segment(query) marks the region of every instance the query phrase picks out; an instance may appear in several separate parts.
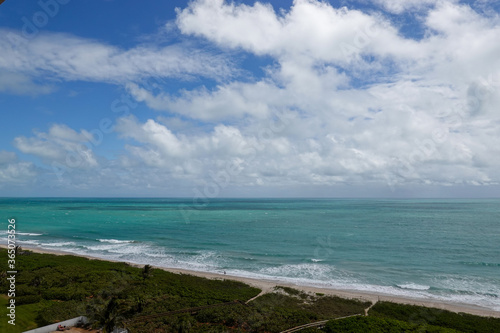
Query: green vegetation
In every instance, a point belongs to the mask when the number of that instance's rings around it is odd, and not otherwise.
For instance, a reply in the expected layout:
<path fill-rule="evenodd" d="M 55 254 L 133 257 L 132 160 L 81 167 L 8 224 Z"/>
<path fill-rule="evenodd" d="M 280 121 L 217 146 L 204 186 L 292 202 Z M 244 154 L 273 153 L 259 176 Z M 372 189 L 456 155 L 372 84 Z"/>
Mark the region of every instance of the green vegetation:
<path fill-rule="evenodd" d="M 275 293 L 267 294 L 246 305 L 245 301 L 257 295 L 260 290 L 236 281 L 226 280 L 211 280 L 188 275 L 174 274 L 148 266 L 137 268 L 124 263 L 109 262 L 73 256 L 60 256 L 21 251 L 17 255 L 16 297 L 17 327 L 21 331 L 83 315 L 92 320 L 95 327 L 104 327 L 107 332 L 114 326 L 125 326 L 134 332 L 178 332 L 235 331 L 275 332 L 317 320 L 326 319 L 362 312 L 369 304 L 340 298 L 311 296 L 294 289 L 286 287 L 278 288 Z M 4 277 L 0 282 L 0 287 L 6 292 L 7 282 Z M 0 256 L 6 258 L 6 250 L 0 250 Z M 213 307 L 206 307 L 229 302 L 233 303 Z M 1 265 L 6 265 L 7 260 L 1 260 Z M 199 306 L 204 308 L 185 311 Z"/>
<path fill-rule="evenodd" d="M 236 281 L 226 280 L 210 280 L 189 275 L 175 274 L 147 266 L 139 268 L 123 263 L 90 260 L 82 257 L 41 254 L 20 250 L 17 255 L 16 298 L 16 327 L 7 326 L 6 320 L 0 321 L 0 332 L 19 332 L 82 315 L 88 316 L 94 327 L 103 327 L 107 333 L 115 326 L 124 326 L 133 332 L 277 332 L 308 323 L 363 313 L 370 303 L 316 294 L 310 294 L 288 287 L 276 287 L 274 292 L 260 296 L 248 304 L 244 302 L 258 294 L 260 290 Z M 489 332 L 500 331 L 499 320 L 446 312 L 438 310 L 385 303 L 379 303 L 370 310 L 370 317 L 352 317 L 330 322 L 322 329 L 326 332 Z M 1 249 L 0 254 L 0 266 L 2 272 L 6 271 L 6 250 Z M 0 287 L 4 294 L 8 283 L 4 272 L 0 281 Z M 4 295 L 0 300 L 0 306 L 6 307 L 7 299 Z M 321 332 L 316 328 L 309 328 L 300 332 Z"/>
<path fill-rule="evenodd" d="M 438 327 L 422 323 L 420 324 L 413 324 L 408 322 L 391 319 L 387 319 L 375 317 L 363 317 L 359 316 L 336 321 L 329 321 L 323 329 L 324 332 L 331 333 L 335 332 L 356 333 L 360 332 L 383 333 L 391 333 L 412 332 L 419 333 L 423 332 L 436 333 L 453 333 L 460 332 L 455 330 L 446 328 Z"/>
<path fill-rule="evenodd" d="M 19 333 L 38 327 L 38 326 L 35 320 L 37 313 L 43 310 L 45 304 L 40 304 L 36 304 L 22 305 L 16 307 L 16 326 L 11 325 L 7 322 L 6 318 L 11 319 L 7 317 L 0 319 L 0 332 Z M 8 298 L 4 295 L 0 295 L 0 308 L 5 309 L 8 304 Z M 3 310 L 2 313 L 2 314 L 6 313 Z"/>
<path fill-rule="evenodd" d="M 453 329 L 462 332 L 500 332 L 500 318 L 492 318 L 482 317 L 461 313 L 455 313 L 439 309 L 408 305 L 403 305 L 387 302 L 379 302 L 370 310 L 369 315 L 380 318 L 384 318 L 395 319 L 408 322 L 413 324 L 432 325 Z"/>

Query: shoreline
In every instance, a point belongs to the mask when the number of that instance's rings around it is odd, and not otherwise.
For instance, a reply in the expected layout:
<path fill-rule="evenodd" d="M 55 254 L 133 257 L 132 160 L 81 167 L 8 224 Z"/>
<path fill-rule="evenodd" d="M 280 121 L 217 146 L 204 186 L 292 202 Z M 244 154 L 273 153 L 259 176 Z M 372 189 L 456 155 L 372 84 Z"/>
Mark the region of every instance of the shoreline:
<path fill-rule="evenodd" d="M 304 286 L 282 281 L 251 278 L 215 273 L 176 268 L 171 268 L 151 265 L 152 267 L 173 273 L 189 275 L 212 279 L 229 280 L 238 281 L 262 290 L 261 294 L 272 292 L 275 286 L 279 286 L 290 287 L 311 294 L 321 293 L 326 295 L 337 296 L 342 298 L 355 299 L 374 303 L 378 301 L 384 301 L 401 304 L 421 306 L 445 310 L 457 313 L 460 312 L 485 317 L 491 317 L 500 318 L 500 311 L 496 311 L 491 309 L 470 304 L 456 303 L 428 299 L 412 298 L 385 294 L 351 290 L 342 290 L 322 287 Z M 23 246 L 22 249 L 38 253 L 60 255 L 69 255 L 81 257 L 93 260 L 99 260 L 113 262 L 124 262 L 132 266 L 141 268 L 145 265 L 124 261 L 107 259 L 57 250 L 51 250 L 40 248 Z M 6 244 L 0 244 L 0 248 L 7 248 Z"/>

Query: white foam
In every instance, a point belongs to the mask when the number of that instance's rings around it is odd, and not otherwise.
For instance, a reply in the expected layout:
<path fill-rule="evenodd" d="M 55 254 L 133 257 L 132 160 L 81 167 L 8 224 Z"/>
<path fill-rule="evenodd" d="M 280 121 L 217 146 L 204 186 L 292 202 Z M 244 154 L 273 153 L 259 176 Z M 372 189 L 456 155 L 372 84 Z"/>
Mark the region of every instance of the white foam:
<path fill-rule="evenodd" d="M 40 245 L 39 241 L 33 240 L 19 240 L 17 241 L 21 244 L 36 245 Z"/>
<path fill-rule="evenodd" d="M 146 262 L 150 253 L 152 257 L 156 256 L 161 257 L 161 250 L 144 243 L 139 243 L 131 241 L 122 241 L 120 242 L 102 242 L 98 245 L 82 245 L 86 252 L 85 254 L 96 255 L 102 258 L 114 259 L 118 259 L 133 262 L 137 262 L 143 264 L 153 264 L 157 265 L 157 263 L 153 258 L 150 262 Z"/>
<path fill-rule="evenodd" d="M 40 246 L 55 247 L 72 246 L 76 246 L 77 244 L 73 242 L 56 242 L 52 243 L 40 243 Z"/>
<path fill-rule="evenodd" d="M 500 311 L 500 302 L 498 297 L 494 297 L 477 294 L 471 295 L 464 295 L 448 294 L 435 297 L 437 296 L 433 297 L 443 301 L 454 303 L 469 304 L 478 305 L 483 307 L 492 309 L 496 311 Z"/>
<path fill-rule="evenodd" d="M 17 233 L 18 235 L 31 236 L 41 236 L 44 234 L 36 233 L 26 233 L 21 232 Z"/>
<path fill-rule="evenodd" d="M 500 295 L 500 285 L 494 281 L 488 280 L 483 278 L 475 277 L 464 277 L 458 276 L 449 275 L 445 276 L 436 277 L 433 281 L 433 285 L 436 285 L 439 289 L 451 290 L 459 292 L 464 292 L 469 294 L 473 294 L 477 293 L 482 294 L 489 294 Z"/>
<path fill-rule="evenodd" d="M 316 259 L 312 258 L 311 261 L 314 262 L 321 262 L 325 260 L 323 259 Z"/>
<path fill-rule="evenodd" d="M 149 264 L 161 267 L 185 269 L 196 271 L 209 272 L 214 270 L 218 271 L 218 266 L 216 262 L 220 256 L 215 252 L 209 251 L 201 251 L 195 254 L 175 254 L 175 255 L 167 253 L 161 248 L 146 245 L 120 246 L 124 244 L 116 244 L 114 249 L 112 245 L 86 246 L 86 248 L 100 252 L 99 254 L 93 253 L 86 253 L 105 259 L 117 259 L 124 260 L 131 263 L 142 264 Z"/>
<path fill-rule="evenodd" d="M 99 242 L 115 244 L 120 244 L 133 243 L 136 241 L 129 240 L 125 240 L 107 239 L 97 239 Z"/>
<path fill-rule="evenodd" d="M 92 251 L 111 251 L 119 253 L 121 253 L 130 252 L 125 250 L 127 248 L 127 244 L 123 243 L 119 243 L 117 244 L 113 244 L 93 245 L 84 245 L 85 248 Z"/>
<path fill-rule="evenodd" d="M 143 256 L 151 249 L 150 247 L 145 245 L 140 245 L 142 246 L 122 246 L 114 248 L 112 248 L 108 250 L 110 253 L 114 253 L 118 254 L 122 256 L 133 255 L 139 255 Z"/>
<path fill-rule="evenodd" d="M 353 275 L 349 272 L 336 269 L 334 266 L 314 263 L 304 263 L 300 264 L 290 264 L 272 267 L 262 268 L 257 272 L 265 275 L 274 276 L 281 278 L 304 279 L 321 282 L 327 282 L 333 280 L 331 279 L 338 280 L 347 281 L 352 283 L 355 280 Z"/>
<path fill-rule="evenodd" d="M 262 269 L 257 272 L 251 272 L 235 269 L 228 269 L 226 270 L 229 275 L 268 280 L 279 282 L 291 283 L 300 286 L 308 286 L 329 288 L 341 290 L 357 291 L 396 296 L 417 299 L 432 299 L 445 302 L 468 304 L 481 306 L 496 310 L 500 309 L 499 297 L 481 294 L 469 294 L 463 295 L 446 292 L 440 293 L 436 291 L 430 291 L 431 286 L 410 282 L 401 284 L 396 286 L 378 285 L 363 282 L 352 274 L 344 271 L 338 270 L 331 266 L 312 264 L 300 264 L 298 265 L 286 265 Z"/>
<path fill-rule="evenodd" d="M 414 283 L 413 283 L 409 282 L 411 283 L 400 284 L 396 285 L 400 288 L 404 289 L 419 290 L 428 290 L 432 287 L 425 285 L 421 285 Z"/>
<path fill-rule="evenodd" d="M 213 251 L 197 251 L 195 255 L 190 255 L 184 254 L 176 255 L 174 259 L 175 267 L 180 268 L 189 269 L 199 271 L 209 271 L 219 270 L 223 267 L 227 260 L 228 259 L 224 257 L 217 252 Z M 169 259 L 165 264 L 172 264 L 172 259 Z"/>
<path fill-rule="evenodd" d="M 291 264 L 269 267 L 259 269 L 252 263 L 253 270 L 247 265 L 242 268 L 233 268 L 232 259 L 227 257 L 216 251 L 194 251 L 190 253 L 182 252 L 168 253 L 165 248 L 146 243 L 136 242 L 128 240 L 100 239 L 96 242 L 88 243 L 61 242 L 45 243 L 41 244 L 34 240 L 20 241 L 19 244 L 31 244 L 49 248 L 54 247 L 61 247 L 66 252 L 95 256 L 103 259 L 120 260 L 140 264 L 149 264 L 161 267 L 187 269 L 196 271 L 213 272 L 220 273 L 224 270 L 230 275 L 294 284 L 300 286 L 311 286 L 374 293 L 419 299 L 433 299 L 439 301 L 477 305 L 500 311 L 500 287 L 492 281 L 470 277 L 466 278 L 449 275 L 442 275 L 421 283 L 402 281 L 398 284 L 386 285 L 381 285 L 377 282 L 369 283 L 365 277 L 325 264 L 314 258 L 309 263 Z"/>

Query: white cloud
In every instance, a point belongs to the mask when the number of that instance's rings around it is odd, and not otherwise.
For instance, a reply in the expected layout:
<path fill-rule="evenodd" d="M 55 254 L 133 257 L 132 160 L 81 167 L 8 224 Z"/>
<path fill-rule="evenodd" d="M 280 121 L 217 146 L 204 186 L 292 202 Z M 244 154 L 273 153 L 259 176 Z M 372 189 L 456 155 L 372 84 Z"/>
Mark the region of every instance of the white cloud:
<path fill-rule="evenodd" d="M 255 140 L 251 138 L 244 138 L 238 129 L 230 126 L 219 125 L 214 128 L 212 133 L 187 136 L 173 133 L 165 126 L 154 120 L 150 119 L 143 124 L 133 117 L 119 119 L 115 129 L 125 138 L 131 138 L 142 144 L 141 146 L 127 145 L 128 150 L 135 156 L 140 158 L 146 165 L 155 167 L 166 168 L 180 175 L 187 173 L 202 173 L 202 165 L 207 162 L 211 165 L 215 165 L 226 159 L 246 156 L 250 153 L 243 148 L 247 145 L 254 144 Z"/>
<path fill-rule="evenodd" d="M 197 90 L 182 92 L 179 97 L 174 97 L 164 93 L 156 95 L 136 84 L 128 84 L 127 88 L 130 94 L 138 101 L 145 102 L 151 109 L 168 111 L 193 118 L 205 120 L 216 120 L 238 118 L 249 115 L 259 118 L 265 117 L 270 114 L 270 109 L 275 105 L 282 105 L 282 95 L 279 88 L 272 84 L 263 81 L 255 84 L 236 82 L 220 86 L 214 91 L 210 92 L 205 88 L 201 88 Z"/>
<path fill-rule="evenodd" d="M 60 124 L 56 124 L 51 127 L 47 133 L 43 132 L 35 132 L 35 137 L 29 137 L 19 136 L 14 139 L 14 146 L 22 152 L 26 154 L 30 154 L 41 158 L 47 165 L 51 166 L 55 164 L 74 169 L 85 169 L 99 166 L 94 154 L 89 147 L 92 147 L 91 143 L 94 138 L 91 133 L 85 130 L 77 132 L 65 125 Z"/>
<path fill-rule="evenodd" d="M 161 153 L 162 154 L 167 157 L 181 157 L 189 153 L 187 145 L 181 143 L 181 142 L 170 130 L 154 121 L 155 120 L 149 120 L 143 125 L 139 126 L 133 118 L 121 118 L 116 129 L 125 135 L 143 143 L 149 144 L 159 148 Z"/>
<path fill-rule="evenodd" d="M 343 123 L 339 126 L 332 121 L 326 124 L 323 130 L 317 129 L 314 136 L 304 140 L 302 134 L 293 131 L 314 123 L 300 117 L 296 114 L 289 114 L 279 126 L 271 122 L 239 129 L 231 126 L 218 125 L 210 133 L 187 136 L 173 133 L 166 127 L 151 119 L 142 123 L 133 118 L 122 118 L 116 129 L 125 137 L 132 138 L 141 145 L 133 144 L 127 146 L 130 153 L 145 165 L 167 172 L 172 179 L 210 180 L 213 175 L 224 171 L 226 163 L 237 163 L 239 171 L 229 179 L 232 185 L 254 186 L 263 183 L 284 186 L 299 184 L 319 185 L 372 182 L 382 184 L 388 182 L 392 185 L 427 182 L 434 184 L 447 185 L 457 182 L 467 184 L 478 182 L 486 184 L 497 182 L 498 173 L 494 167 L 500 162 L 498 158 L 488 160 L 486 154 L 492 151 L 485 145 L 471 146 L 472 135 L 459 133 L 455 134 L 449 132 L 452 125 L 412 110 L 393 110 L 394 116 L 389 119 L 382 113 L 374 115 L 372 120 L 354 120 L 348 129 Z M 478 168 L 478 158 L 484 164 Z M 130 165 L 131 161 L 127 158 L 123 161 Z"/>
<path fill-rule="evenodd" d="M 33 96 L 50 93 L 54 91 L 53 87 L 46 85 L 38 84 L 34 83 L 32 79 L 28 76 L 21 74 L 17 73 L 5 72 L 0 70 L 0 93 L 4 92 L 9 94 L 22 95 L 31 95 Z"/>
<path fill-rule="evenodd" d="M 0 151 L 0 164 L 5 164 L 16 161 L 17 159 L 17 157 L 15 153 L 14 152 Z"/>
<path fill-rule="evenodd" d="M 219 79 L 232 75 L 228 60 L 223 57 L 198 50 L 187 45 L 169 45 L 164 47 L 141 45 L 128 49 L 123 49 L 97 41 L 86 39 L 64 34 L 47 33 L 41 34 L 35 39 L 28 41 L 20 35 L 10 30 L 0 29 L 0 47 L 2 54 L 0 61 L 0 70 L 7 70 L 33 77 L 39 77 L 68 80 L 77 80 L 116 83 L 121 83 L 153 77 L 158 78 L 165 78 L 174 77 L 180 79 L 188 79 L 195 75 L 199 75 L 211 78 Z"/>
<path fill-rule="evenodd" d="M 37 173 L 32 163 L 19 161 L 17 156 L 14 152 L 0 151 L 0 187 L 5 187 L 8 191 L 8 186 L 19 185 L 24 185 L 32 181 L 37 177 Z"/>
<path fill-rule="evenodd" d="M 82 173 L 92 179 L 86 186 L 105 184 L 118 188 L 163 187 L 176 188 L 219 181 L 227 183 L 224 173 L 233 170 L 228 181 L 233 187 L 254 188 L 265 184 L 270 187 L 355 185 L 364 186 L 462 185 L 492 185 L 500 183 L 500 116 L 497 111 L 500 100 L 500 24 L 497 17 L 480 15 L 468 6 L 452 1 L 378 1 L 389 11 L 397 13 L 419 9 L 425 34 L 419 39 L 405 38 L 390 21 L 379 13 L 333 8 L 329 3 L 312 0 L 296 0 L 289 10 L 276 11 L 269 5 L 257 3 L 251 6 L 215 0 L 196 0 L 178 12 L 177 25 L 182 33 L 205 39 L 225 51 L 271 57 L 273 64 L 263 70 L 265 75 L 238 80 L 231 76 L 225 59 L 206 54 L 190 55 L 188 49 L 139 47 L 129 50 L 122 50 L 98 42 L 58 35 L 41 36 L 36 45 L 24 46 L 38 56 L 50 51 L 32 66 L 23 56 L 16 62 L 11 49 L 8 65 L 23 73 L 43 72 L 67 80 L 90 80 L 122 83 L 135 99 L 156 110 L 166 111 L 171 116 L 141 121 L 134 117 L 120 118 L 115 128 L 126 144 L 126 152 L 116 160 L 103 162 L 89 150 L 81 158 L 85 163 Z M 20 151 L 40 157 L 46 163 L 67 163 L 68 156 L 88 140 L 88 131 L 78 132 L 63 125 L 55 125 L 46 133 L 37 133 L 31 138 L 19 137 L 13 142 Z M 211 88 L 199 85 L 191 90 L 152 91 L 141 85 L 140 78 L 154 75 L 181 77 L 187 74 L 227 78 Z M 74 51 L 53 44 L 57 40 L 65 41 Z M 91 55 L 83 60 L 82 48 L 90 50 Z"/>
<path fill-rule="evenodd" d="M 137 87 L 129 90 L 151 106 L 197 119 L 229 119 L 249 115 L 256 119 L 270 118 L 280 110 L 300 110 L 300 122 L 292 123 L 281 135 L 286 136 L 293 156 L 270 155 L 257 162 L 253 175 L 281 174 L 285 183 L 291 179 L 306 183 L 372 181 L 390 178 L 394 183 L 429 182 L 438 184 L 467 183 L 497 183 L 500 177 L 494 166 L 500 162 L 495 158 L 486 163 L 486 152 L 496 150 L 488 143 L 499 139 L 494 130 L 499 118 L 494 112 L 494 102 L 500 98 L 498 86 L 500 75 L 498 60 L 500 28 L 497 18 L 483 17 L 467 6 L 447 1 L 399 2 L 383 1 L 394 12 L 426 7 L 426 36 L 419 41 L 403 38 L 394 26 L 379 16 L 355 10 L 336 9 L 326 3 L 310 0 L 296 0 L 290 10 L 277 14 L 271 6 L 256 3 L 252 6 L 216 1 L 197 0 L 179 13 L 177 22 L 182 32 L 206 38 L 222 47 L 240 49 L 259 55 L 271 55 L 279 65 L 268 70 L 268 76 L 254 83 L 232 82 L 210 91 L 198 90 L 187 92 L 176 98 L 166 95 L 154 96 Z M 357 88 L 356 80 L 374 77 L 374 82 Z M 478 116 L 491 121 L 480 128 Z M 266 172 L 257 169 L 257 164 L 269 168 Z M 298 140 L 308 140 L 309 146 Z"/>
<path fill-rule="evenodd" d="M 483 17 L 466 5 L 461 5 L 446 1 L 437 1 L 436 6 L 429 10 L 424 21 L 428 35 L 420 41 L 402 38 L 397 28 L 386 19 L 376 14 L 368 14 L 357 10 L 337 9 L 326 3 L 312 0 L 296 0 L 290 10 L 277 15 L 271 6 L 265 6 L 257 3 L 253 6 L 229 4 L 221 0 L 214 1 L 200 0 L 193 2 L 185 9 L 179 12 L 177 21 L 180 29 L 183 33 L 201 36 L 223 47 L 240 48 L 258 55 L 270 55 L 276 58 L 282 66 L 286 63 L 302 67 L 332 63 L 348 70 L 371 75 L 384 73 L 388 66 L 394 67 L 393 71 L 420 77 L 428 75 L 439 66 L 452 67 L 455 75 L 464 71 L 456 71 L 458 66 L 473 67 L 465 71 L 466 79 L 489 73 L 482 68 L 486 64 L 492 69 L 498 63 L 499 40 L 499 18 Z M 475 73 L 473 69 L 482 69 Z M 369 56 L 373 59 L 363 58 Z M 403 2 L 410 4 L 415 2 Z"/>
<path fill-rule="evenodd" d="M 381 5 L 388 11 L 393 13 L 400 14 L 406 11 L 417 11 L 425 9 L 431 8 L 438 3 L 443 2 L 443 0 L 375 0 L 375 3 Z"/>
<path fill-rule="evenodd" d="M 186 34 L 191 34 L 204 37 L 224 47 L 240 48 L 259 55 L 271 55 L 280 59 L 286 59 L 290 57 L 329 62 L 350 63 L 360 54 L 369 52 L 371 47 L 388 40 L 393 41 L 381 51 L 387 52 L 387 47 L 395 53 L 407 53 L 412 51 L 414 44 L 399 37 L 396 30 L 382 17 L 369 15 L 357 10 L 337 9 L 324 2 L 308 0 L 296 0 L 290 10 L 279 15 L 274 12 L 272 6 L 257 3 L 253 6 L 229 4 L 221 0 L 200 0 L 191 2 L 187 9 L 179 11 L 177 22 L 181 31 Z"/>

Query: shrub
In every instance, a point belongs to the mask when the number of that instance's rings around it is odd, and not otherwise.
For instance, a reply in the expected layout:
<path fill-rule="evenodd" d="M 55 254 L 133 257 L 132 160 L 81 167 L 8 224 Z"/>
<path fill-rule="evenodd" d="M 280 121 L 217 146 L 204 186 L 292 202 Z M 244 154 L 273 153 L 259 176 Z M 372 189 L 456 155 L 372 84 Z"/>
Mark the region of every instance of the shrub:
<path fill-rule="evenodd" d="M 412 332 L 417 333 L 423 332 L 434 333 L 458 333 L 459 331 L 427 325 L 419 325 L 393 319 L 359 316 L 338 320 L 333 320 L 328 322 L 322 330 L 328 333 L 338 332 L 353 333 L 365 332 L 378 333 L 401 333 L 403 332 L 408 333 Z"/>
<path fill-rule="evenodd" d="M 16 305 L 20 305 L 37 303 L 41 301 L 42 299 L 43 298 L 39 295 L 26 295 L 24 296 L 17 296 L 15 300 L 16 300 Z"/>
<path fill-rule="evenodd" d="M 398 304 L 387 302 L 378 302 L 370 311 L 370 315 L 382 318 L 389 318 L 416 323 L 440 326 L 449 328 L 465 332 L 500 332 L 500 318 L 492 318 L 476 316 L 462 313 L 455 313 L 439 309 L 418 306 Z"/>

